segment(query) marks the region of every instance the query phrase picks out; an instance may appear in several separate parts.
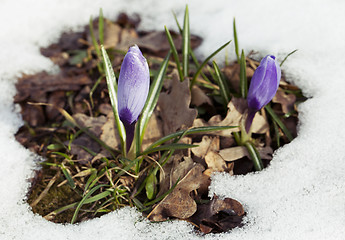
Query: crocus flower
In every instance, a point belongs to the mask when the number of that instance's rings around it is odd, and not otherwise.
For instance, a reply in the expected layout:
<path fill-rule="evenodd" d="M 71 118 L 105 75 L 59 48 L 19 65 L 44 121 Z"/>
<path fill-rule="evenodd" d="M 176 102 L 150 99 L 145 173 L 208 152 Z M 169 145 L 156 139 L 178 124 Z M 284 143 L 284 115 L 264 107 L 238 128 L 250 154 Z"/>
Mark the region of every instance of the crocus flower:
<path fill-rule="evenodd" d="M 247 98 L 248 108 L 248 115 L 246 121 L 245 128 L 248 133 L 256 112 L 269 103 L 275 95 L 278 88 L 281 76 L 281 69 L 274 56 L 269 55 L 263 58 L 258 67 L 255 71 L 251 80 L 250 86 L 248 92 Z"/>
<path fill-rule="evenodd" d="M 131 47 L 130 47 L 127 53 L 124 58 L 120 71 L 118 82 L 118 90 L 117 94 L 118 98 L 118 108 L 120 120 L 123 122 L 126 132 L 126 143 L 127 151 L 129 150 L 134 137 L 135 125 L 142 110 L 146 101 L 149 89 L 150 79 L 149 69 L 147 62 L 145 58 L 142 54 L 138 46 L 136 45 Z"/>

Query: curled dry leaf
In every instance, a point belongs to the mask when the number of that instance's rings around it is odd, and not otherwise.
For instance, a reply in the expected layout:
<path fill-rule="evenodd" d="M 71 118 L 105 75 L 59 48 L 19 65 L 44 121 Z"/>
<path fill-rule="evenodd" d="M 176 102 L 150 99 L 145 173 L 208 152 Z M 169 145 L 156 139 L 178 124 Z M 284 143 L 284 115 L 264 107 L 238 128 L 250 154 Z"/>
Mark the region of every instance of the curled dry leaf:
<path fill-rule="evenodd" d="M 213 199 L 206 204 L 199 205 L 196 213 L 190 218 L 187 220 L 198 226 L 200 230 L 204 233 L 209 233 L 211 232 L 216 233 L 225 232 L 230 230 L 236 227 L 241 226 L 242 219 L 245 214 L 243 207 L 239 202 L 235 200 L 230 198 L 220 199 L 216 196 L 214 196 Z"/>
<path fill-rule="evenodd" d="M 286 114 L 293 111 L 294 109 L 294 105 L 296 101 L 296 96 L 293 94 L 286 94 L 283 90 L 279 89 L 278 90 L 276 94 L 273 98 L 272 100 L 273 102 L 281 104 L 282 110 L 284 114 Z"/>
<path fill-rule="evenodd" d="M 202 173 L 205 168 L 200 164 L 194 164 L 193 168 L 189 171 L 186 175 L 176 186 L 172 192 L 168 195 L 158 204 L 154 208 L 148 216 L 151 221 L 162 221 L 166 220 L 170 217 L 175 217 L 181 219 L 186 219 L 190 217 L 195 213 L 197 209 L 197 205 L 194 199 L 190 196 L 190 192 L 199 188 L 203 183 L 203 182 L 199 180 L 203 179 L 208 180 Z"/>
<path fill-rule="evenodd" d="M 208 167 L 209 168 L 204 171 L 204 174 L 210 177 L 213 172 L 223 172 L 228 170 L 228 168 L 225 161 L 224 160 L 221 155 L 216 152 L 212 151 L 209 151 L 205 157 L 205 161 Z"/>
<path fill-rule="evenodd" d="M 158 102 L 160 113 L 163 123 L 163 127 L 164 135 L 169 135 L 167 134 L 173 133 L 179 130 L 188 128 L 192 126 L 193 122 L 197 115 L 197 110 L 190 108 L 191 96 L 189 88 L 189 81 L 180 82 L 177 70 L 174 70 L 171 75 L 171 90 L 168 92 L 161 92 Z"/>
<path fill-rule="evenodd" d="M 219 150 L 220 140 L 219 142 L 219 137 L 210 137 L 206 135 L 202 137 L 202 141 L 199 143 L 194 143 L 199 146 L 191 149 L 191 150 L 194 155 L 200 158 L 204 158 L 209 151 L 217 151 Z"/>

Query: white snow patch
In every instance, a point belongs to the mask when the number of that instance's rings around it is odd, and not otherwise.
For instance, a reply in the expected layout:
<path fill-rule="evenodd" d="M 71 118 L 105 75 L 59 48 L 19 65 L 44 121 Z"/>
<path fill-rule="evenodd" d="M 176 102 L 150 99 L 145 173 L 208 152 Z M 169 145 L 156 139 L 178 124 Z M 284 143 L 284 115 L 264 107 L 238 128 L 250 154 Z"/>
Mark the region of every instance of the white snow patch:
<path fill-rule="evenodd" d="M 34 73 L 42 70 L 51 71 L 57 70 L 49 60 L 40 55 L 39 48 L 56 41 L 63 31 L 79 29 L 88 22 L 90 15 L 96 16 L 101 6 L 106 17 L 114 19 L 119 12 L 138 13 L 142 19 L 141 28 L 163 30 L 164 25 L 177 29 L 170 11 L 174 10 L 181 22 L 186 1 L 134 0 L 125 1 L 115 0 L 111 1 L 29 0 L 16 1 L 2 0 L 0 12 L 0 41 L 1 47 L 0 66 L 0 135 L 1 157 L 0 192 L 0 239 L 79 239 L 92 240 L 96 238 L 109 239 L 275 239 L 345 239 L 345 158 L 343 118 L 345 114 L 345 70 L 345 49 L 344 45 L 345 33 L 345 1 L 269 0 L 254 1 L 216 0 L 203 2 L 196 0 L 188 0 L 192 32 L 203 37 L 204 41 L 197 54 L 204 57 L 232 38 L 232 18 L 236 17 L 240 48 L 259 51 L 261 57 L 269 53 L 277 55 L 280 60 L 290 51 L 298 49 L 296 53 L 288 59 L 283 68 L 289 80 L 297 84 L 310 99 L 300 106 L 300 121 L 298 137 L 290 144 L 277 151 L 270 167 L 259 173 L 234 177 L 224 174 L 215 174 L 210 190 L 222 196 L 236 198 L 246 206 L 248 224 L 243 228 L 234 230 L 229 233 L 201 237 L 193 233 L 191 225 L 181 221 L 153 224 L 144 219 L 135 209 L 125 208 L 96 219 L 76 225 L 64 225 L 51 223 L 32 213 L 24 200 L 28 185 L 27 180 L 33 173 L 35 156 L 15 141 L 14 134 L 22 124 L 17 106 L 13 105 L 16 78 L 23 73 Z M 223 53 L 216 58 L 221 63 L 225 57 Z M 229 50 L 234 60 L 233 45 Z"/>

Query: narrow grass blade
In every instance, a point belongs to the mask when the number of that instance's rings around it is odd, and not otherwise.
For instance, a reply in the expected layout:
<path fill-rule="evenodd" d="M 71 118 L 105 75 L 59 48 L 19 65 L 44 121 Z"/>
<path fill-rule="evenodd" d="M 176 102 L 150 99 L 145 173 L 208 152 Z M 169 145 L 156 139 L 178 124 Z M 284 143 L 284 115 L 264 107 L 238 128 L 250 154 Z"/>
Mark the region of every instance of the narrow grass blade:
<path fill-rule="evenodd" d="M 67 154 L 60 152 L 52 152 L 52 154 L 56 154 L 61 156 L 70 161 L 71 161 L 70 155 L 69 157 Z"/>
<path fill-rule="evenodd" d="M 89 94 L 89 96 L 92 108 L 94 107 L 93 94 L 97 88 L 104 76 L 100 76 L 95 83 L 92 88 Z"/>
<path fill-rule="evenodd" d="M 265 108 L 266 110 L 269 114 L 274 122 L 276 122 L 280 128 L 281 128 L 285 135 L 288 139 L 291 142 L 293 139 L 293 137 L 289 130 L 287 128 L 277 115 L 275 113 L 272 108 L 268 105 L 266 105 Z"/>
<path fill-rule="evenodd" d="M 246 73 L 246 58 L 244 54 L 244 51 L 242 50 L 240 61 L 240 93 L 242 97 L 242 98 L 246 99 L 247 95 L 248 87 L 248 83 Z"/>
<path fill-rule="evenodd" d="M 92 202 L 98 201 L 110 195 L 112 193 L 109 191 L 105 191 L 103 192 L 98 194 L 85 200 L 84 203 L 85 204 L 94 203 Z M 58 214 L 70 209 L 75 208 L 77 207 L 79 203 L 77 202 L 70 204 L 60 208 L 48 214 L 45 218 L 48 216 L 56 216 Z"/>
<path fill-rule="evenodd" d="M 108 185 L 104 184 L 100 184 L 102 185 L 99 185 L 91 189 L 82 199 L 77 206 L 72 218 L 71 223 L 72 224 L 76 221 L 78 213 L 79 213 L 80 209 L 85 203 L 86 200 L 96 191 L 100 188 L 103 187 L 108 187 Z"/>
<path fill-rule="evenodd" d="M 97 55 L 100 60 L 101 58 L 101 52 L 99 48 L 99 46 L 97 42 L 97 40 L 94 33 L 93 25 L 93 21 L 92 17 L 90 17 L 89 26 L 90 34 L 93 45 Z"/>
<path fill-rule="evenodd" d="M 194 85 L 199 74 L 202 73 L 202 70 L 204 67 L 211 59 L 212 58 L 223 49 L 229 44 L 230 44 L 231 41 L 229 41 L 223 45 L 216 50 L 204 60 L 197 70 L 196 73 L 195 73 L 190 86 L 192 87 Z"/>
<path fill-rule="evenodd" d="M 278 126 L 276 122 L 274 120 L 273 123 L 276 139 L 278 149 L 281 145 L 280 142 L 280 136 L 281 138 Z"/>
<path fill-rule="evenodd" d="M 162 63 L 159 69 L 159 71 L 151 85 L 150 88 L 147 99 L 136 127 L 136 147 L 137 155 L 140 150 L 146 128 L 149 120 L 156 106 L 163 84 L 166 71 L 171 53 L 171 51 L 170 51 Z"/>
<path fill-rule="evenodd" d="M 72 177 L 67 169 L 62 165 L 60 167 L 62 171 L 65 176 L 68 183 L 71 188 L 74 189 L 76 188 L 76 186 Z"/>
<path fill-rule="evenodd" d="M 183 30 L 180 25 L 177 19 L 177 17 L 174 11 L 172 12 L 176 23 L 180 33 L 182 34 Z"/>
<path fill-rule="evenodd" d="M 236 26 L 235 17 L 233 20 L 233 31 L 234 39 L 235 47 L 235 51 L 237 58 L 238 62 L 240 62 L 239 47 L 237 33 Z"/>
<path fill-rule="evenodd" d="M 251 142 L 247 141 L 244 145 L 247 149 L 250 156 L 253 162 L 255 170 L 257 171 L 261 171 L 263 168 L 264 167 L 259 153 L 255 147 Z"/>
<path fill-rule="evenodd" d="M 177 69 L 179 73 L 180 81 L 183 81 L 183 71 L 182 73 L 180 62 L 176 48 L 172 38 L 170 32 L 165 25 L 165 32 L 168 39 L 168 41 L 170 45 L 171 50 L 176 64 L 177 65 Z"/>
<path fill-rule="evenodd" d="M 193 148 L 198 146 L 199 145 L 185 144 L 174 143 L 172 144 L 168 144 L 153 148 L 151 148 L 139 154 L 142 155 L 147 155 L 151 153 L 166 150 L 172 150 Z"/>
<path fill-rule="evenodd" d="M 219 68 L 216 62 L 214 60 L 213 62 L 214 70 L 215 70 L 216 80 L 218 84 L 220 89 L 220 93 L 222 97 L 224 102 L 224 106 L 227 107 L 228 103 L 230 102 L 230 98 L 229 89 L 228 85 L 226 81 L 222 76 Z"/>
<path fill-rule="evenodd" d="M 147 149 L 151 149 L 156 147 L 168 141 L 181 136 L 184 134 L 185 135 L 196 134 L 209 132 L 214 131 L 219 131 L 234 128 L 238 126 L 210 126 L 208 127 L 197 127 L 186 130 L 181 130 L 177 132 L 170 134 L 158 140 L 150 145 Z"/>
<path fill-rule="evenodd" d="M 97 170 L 93 168 L 91 170 L 92 172 L 85 185 L 84 190 L 84 195 L 87 192 L 91 184 L 97 177 Z"/>
<path fill-rule="evenodd" d="M 99 41 L 102 46 L 104 43 L 104 20 L 102 8 L 100 8 L 99 15 L 98 25 Z"/>
<path fill-rule="evenodd" d="M 189 67 L 189 57 L 190 39 L 190 33 L 189 14 L 188 5 L 186 5 L 184 19 L 183 31 L 182 38 L 183 43 L 182 44 L 182 55 L 183 77 L 186 78 L 188 77 Z"/>
<path fill-rule="evenodd" d="M 126 134 L 124 126 L 119 117 L 118 109 L 117 96 L 117 87 L 116 78 L 113 70 L 112 65 L 106 52 L 106 51 L 102 45 L 101 47 L 104 65 L 104 71 L 106 75 L 106 79 L 110 98 L 113 111 L 115 119 L 115 123 L 118 130 L 121 141 L 122 152 L 125 157 L 126 154 Z"/>
<path fill-rule="evenodd" d="M 286 61 L 289 56 L 293 54 L 297 51 L 299 50 L 297 49 L 294 50 L 288 54 L 287 55 L 280 64 L 281 67 L 285 61 Z"/>

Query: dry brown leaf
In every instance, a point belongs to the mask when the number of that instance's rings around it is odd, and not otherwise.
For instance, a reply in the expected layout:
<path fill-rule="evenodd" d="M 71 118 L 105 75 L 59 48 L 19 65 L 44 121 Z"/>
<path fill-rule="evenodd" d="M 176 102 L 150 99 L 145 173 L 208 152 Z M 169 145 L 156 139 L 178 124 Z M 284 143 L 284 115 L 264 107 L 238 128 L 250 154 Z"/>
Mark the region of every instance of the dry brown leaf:
<path fill-rule="evenodd" d="M 101 140 L 106 144 L 111 147 L 115 149 L 119 149 L 121 141 L 117 130 L 115 126 L 115 123 L 114 116 L 112 111 L 111 111 L 107 114 L 106 121 L 101 128 L 100 139 Z"/>
<path fill-rule="evenodd" d="M 294 110 L 294 104 L 296 100 L 296 96 L 293 94 L 286 94 L 283 90 L 279 89 L 278 90 L 276 94 L 273 98 L 272 100 L 273 102 L 281 104 L 282 110 L 284 114 L 286 114 Z"/>
<path fill-rule="evenodd" d="M 163 123 L 163 127 L 164 135 L 169 135 L 167 134 L 173 133 L 179 130 L 188 128 L 192 126 L 193 122 L 197 115 L 197 110 L 189 107 L 191 101 L 191 97 L 189 87 L 189 81 L 180 82 L 177 70 L 174 70 L 171 75 L 172 77 L 171 88 L 170 92 L 161 92 L 158 102 L 160 113 Z"/>
<path fill-rule="evenodd" d="M 226 161 L 228 162 L 237 160 L 246 156 L 247 157 L 251 159 L 251 158 L 247 150 L 244 146 L 238 146 L 234 147 L 223 149 L 219 151 L 219 155 Z M 269 160 L 273 158 L 272 157 L 273 151 L 271 147 L 267 147 L 261 148 L 263 147 L 258 147 L 257 149 L 261 157 L 261 159 L 265 159 Z"/>
<path fill-rule="evenodd" d="M 210 151 L 218 151 L 219 149 L 220 142 L 219 141 L 219 137 L 215 137 L 203 136 L 202 139 L 203 140 L 199 143 L 194 143 L 199 146 L 191 149 L 191 150 L 194 155 L 200 158 L 204 158 L 206 154 Z"/>
<path fill-rule="evenodd" d="M 154 208 L 148 216 L 151 221 L 162 221 L 166 220 L 170 217 L 175 217 L 181 219 L 186 219 L 190 217 L 195 213 L 197 209 L 197 205 L 194 199 L 191 199 L 190 192 L 199 188 L 204 182 L 204 177 L 202 173 L 205 167 L 199 164 L 195 164 L 194 166 L 186 175 L 177 185 L 172 192 L 168 195 L 157 205 Z"/>
<path fill-rule="evenodd" d="M 151 144 L 155 141 L 163 137 L 163 124 L 161 119 L 157 116 L 157 112 L 155 111 L 154 111 L 149 120 L 147 126 L 144 136 L 142 144 L 142 149 L 145 149 Z"/>
<path fill-rule="evenodd" d="M 182 179 L 194 165 L 192 158 L 188 157 L 184 157 L 182 153 L 178 154 L 174 154 L 173 156 L 168 163 L 163 166 L 163 173 L 160 174 L 160 190 L 158 194 L 158 196 L 162 195 L 168 191 L 177 181 L 178 179 Z"/>
<path fill-rule="evenodd" d="M 194 85 L 192 88 L 191 95 L 192 93 L 192 98 L 191 103 L 196 106 L 200 106 L 204 104 L 207 104 L 212 106 L 212 100 L 207 96 L 203 90 L 198 87 L 199 86 Z"/>
<path fill-rule="evenodd" d="M 63 74 L 55 75 L 48 75 L 47 73 L 43 72 L 35 75 L 26 75 L 19 79 L 17 83 L 16 82 L 17 93 L 14 99 L 16 103 L 23 101 L 29 98 L 31 101 L 42 102 L 46 102 L 45 95 L 48 92 L 52 92 L 61 90 L 64 91 L 77 91 L 81 89 L 83 85 L 91 84 L 92 82 L 89 76 L 85 74 L 81 74 L 77 76 L 64 76 Z"/>
<path fill-rule="evenodd" d="M 192 217 L 187 220 L 190 221 L 197 226 L 199 226 L 200 230 L 204 233 L 208 233 L 212 232 L 216 233 L 229 231 L 231 229 L 242 226 L 242 219 L 245 214 L 243 207 L 239 202 L 235 200 L 230 198 L 220 199 L 215 195 L 212 200 L 206 204 L 199 205 L 196 213 Z"/>
<path fill-rule="evenodd" d="M 205 174 L 210 177 L 213 172 L 223 172 L 227 170 L 227 166 L 226 163 L 222 157 L 217 153 L 213 151 L 209 151 L 205 157 L 205 161 L 208 167 L 209 168 L 205 170 L 204 174 Z"/>
<path fill-rule="evenodd" d="M 246 148 L 243 146 L 235 146 L 237 147 L 226 148 L 228 149 L 223 149 L 219 151 L 219 155 L 226 161 L 234 161 L 239 159 L 243 157 L 248 155 Z"/>

